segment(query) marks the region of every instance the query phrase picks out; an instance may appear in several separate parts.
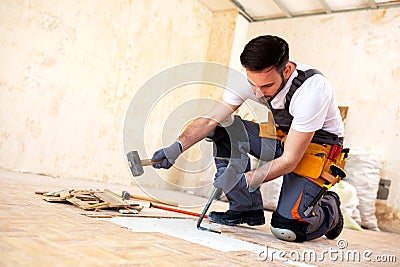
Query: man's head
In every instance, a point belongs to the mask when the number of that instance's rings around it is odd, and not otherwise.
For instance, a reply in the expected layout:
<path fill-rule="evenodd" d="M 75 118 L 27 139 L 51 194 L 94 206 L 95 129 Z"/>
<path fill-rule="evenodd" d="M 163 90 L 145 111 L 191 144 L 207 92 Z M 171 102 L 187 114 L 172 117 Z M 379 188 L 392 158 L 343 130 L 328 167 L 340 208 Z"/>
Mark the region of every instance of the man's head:
<path fill-rule="evenodd" d="M 241 63 L 246 69 L 247 75 L 250 82 L 257 97 L 259 98 L 263 96 L 268 100 L 274 96 L 282 89 L 293 70 L 292 66 L 288 64 L 289 58 L 289 48 L 286 41 L 276 36 L 267 35 L 263 36 L 260 36 L 250 41 L 245 47 L 240 57 Z"/>

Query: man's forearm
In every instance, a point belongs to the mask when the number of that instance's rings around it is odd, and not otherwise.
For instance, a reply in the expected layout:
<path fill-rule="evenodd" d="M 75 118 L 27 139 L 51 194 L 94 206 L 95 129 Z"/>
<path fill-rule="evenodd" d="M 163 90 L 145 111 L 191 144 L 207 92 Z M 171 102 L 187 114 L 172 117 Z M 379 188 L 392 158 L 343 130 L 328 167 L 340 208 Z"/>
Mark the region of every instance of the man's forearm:
<path fill-rule="evenodd" d="M 178 139 L 181 143 L 184 151 L 191 147 L 193 145 L 206 137 L 217 125 L 225 120 L 232 112 L 236 110 L 239 106 L 230 105 L 222 101 L 217 103 L 208 113 L 203 116 L 196 119 L 191 123 L 189 125 L 179 137 Z"/>
<path fill-rule="evenodd" d="M 179 137 L 178 139 L 181 143 L 184 151 L 186 150 L 196 143 L 203 139 L 218 125 L 217 121 L 210 118 L 202 117 L 200 117 L 193 121 L 184 131 Z"/>
<path fill-rule="evenodd" d="M 246 173 L 246 178 L 249 185 L 256 185 L 264 183 L 270 181 L 279 177 L 285 174 L 292 172 L 296 165 L 296 164 L 291 161 L 289 161 L 284 157 L 280 157 L 270 162 L 269 162 L 261 167 L 252 170 Z"/>
<path fill-rule="evenodd" d="M 303 156 L 308 146 L 312 139 L 314 132 L 306 133 L 298 132 L 292 129 L 291 129 L 287 137 L 285 144 L 285 149 L 281 157 L 279 157 L 268 163 L 256 169 L 250 171 L 246 173 L 246 178 L 249 185 L 258 185 L 270 181 L 283 175 L 292 172 L 296 167 L 299 163 Z"/>

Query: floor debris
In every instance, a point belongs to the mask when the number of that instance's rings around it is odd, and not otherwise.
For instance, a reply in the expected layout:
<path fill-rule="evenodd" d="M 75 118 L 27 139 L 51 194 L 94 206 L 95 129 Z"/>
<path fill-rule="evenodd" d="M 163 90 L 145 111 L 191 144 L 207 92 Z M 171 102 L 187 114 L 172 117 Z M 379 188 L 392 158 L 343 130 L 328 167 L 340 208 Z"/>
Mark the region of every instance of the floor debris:
<path fill-rule="evenodd" d="M 62 189 L 49 192 L 47 192 L 40 190 L 34 192 L 37 194 L 42 195 L 42 199 L 49 202 L 57 202 L 70 203 L 77 206 L 82 209 L 89 211 L 98 211 L 104 209 L 113 209 L 118 211 L 122 214 L 137 214 L 144 208 L 141 205 L 131 200 L 125 200 L 119 195 L 107 189 L 102 190 L 96 189 L 84 190 L 66 189 Z M 86 215 L 90 217 L 96 217 L 93 215 Z"/>

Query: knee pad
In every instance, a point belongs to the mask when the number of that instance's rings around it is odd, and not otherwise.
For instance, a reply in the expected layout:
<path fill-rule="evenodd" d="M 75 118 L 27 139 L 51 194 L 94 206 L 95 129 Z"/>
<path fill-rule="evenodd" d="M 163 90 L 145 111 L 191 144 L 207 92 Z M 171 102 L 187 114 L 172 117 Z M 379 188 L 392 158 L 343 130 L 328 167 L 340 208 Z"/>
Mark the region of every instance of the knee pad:
<path fill-rule="evenodd" d="M 306 235 L 306 230 L 309 223 L 299 221 L 292 219 L 288 219 L 282 216 L 276 212 L 272 213 L 271 226 L 271 231 L 275 237 L 282 240 L 289 241 L 298 242 L 302 242 L 307 240 Z"/>
<path fill-rule="evenodd" d="M 271 231 L 276 238 L 287 241 L 295 241 L 297 236 L 296 235 L 294 232 L 288 229 L 281 228 L 277 228 L 271 226 L 270 225 Z"/>

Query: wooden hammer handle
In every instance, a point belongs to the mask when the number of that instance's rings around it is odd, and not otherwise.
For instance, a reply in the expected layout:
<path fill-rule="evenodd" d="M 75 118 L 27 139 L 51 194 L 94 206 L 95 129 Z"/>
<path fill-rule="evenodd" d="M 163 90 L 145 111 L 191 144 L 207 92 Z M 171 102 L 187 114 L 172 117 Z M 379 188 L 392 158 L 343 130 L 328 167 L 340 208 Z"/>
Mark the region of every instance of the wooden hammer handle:
<path fill-rule="evenodd" d="M 143 166 L 150 166 L 156 164 L 158 164 L 162 162 L 162 160 L 158 161 L 155 161 L 155 162 L 150 159 L 145 159 L 141 160 L 142 167 Z"/>
<path fill-rule="evenodd" d="M 178 207 L 179 205 L 179 203 L 175 202 L 164 201 L 153 198 L 146 196 L 137 195 L 133 194 L 130 194 L 130 198 L 141 200 L 143 200 L 157 203 L 164 204 L 172 206 L 174 206 Z"/>

